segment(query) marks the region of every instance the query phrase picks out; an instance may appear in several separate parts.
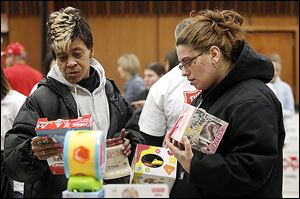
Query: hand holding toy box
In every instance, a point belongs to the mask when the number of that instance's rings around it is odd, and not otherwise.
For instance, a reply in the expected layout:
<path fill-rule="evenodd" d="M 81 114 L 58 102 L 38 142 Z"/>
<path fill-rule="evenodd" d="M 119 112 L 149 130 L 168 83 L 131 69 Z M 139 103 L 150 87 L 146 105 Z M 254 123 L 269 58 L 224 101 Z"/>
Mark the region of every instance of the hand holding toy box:
<path fill-rule="evenodd" d="M 170 150 L 165 148 L 140 144 L 138 144 L 136 148 L 135 154 L 132 163 L 132 172 L 130 178 L 130 182 L 136 184 L 167 184 L 170 192 L 176 178 L 177 159 L 176 159 Z"/>
<path fill-rule="evenodd" d="M 170 133 L 170 137 L 178 142 L 182 143 L 182 137 L 186 135 L 191 143 L 192 148 L 200 151 L 206 154 L 211 154 L 215 153 L 228 125 L 228 123 L 206 112 L 204 109 L 195 107 L 185 103 L 183 110 L 176 121 L 175 124 Z"/>
<path fill-rule="evenodd" d="M 78 117 L 80 118 L 74 119 L 64 120 L 60 119 L 52 121 L 48 121 L 47 118 L 40 118 L 38 121 L 35 129 L 38 136 L 50 138 L 56 143 L 60 143 L 63 148 L 63 145 L 66 132 L 70 130 L 92 130 L 94 125 L 93 122 L 91 115 L 85 115 L 82 117 Z M 62 152 L 60 155 L 54 156 L 47 159 L 50 169 L 54 175 L 60 175 L 64 174 L 64 165 Z"/>

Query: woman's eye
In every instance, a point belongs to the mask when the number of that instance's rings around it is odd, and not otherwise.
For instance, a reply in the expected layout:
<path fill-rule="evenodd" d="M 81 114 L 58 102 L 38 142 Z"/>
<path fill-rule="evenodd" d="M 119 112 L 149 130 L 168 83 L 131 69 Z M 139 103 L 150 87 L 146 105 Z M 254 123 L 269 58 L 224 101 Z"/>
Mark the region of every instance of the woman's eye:
<path fill-rule="evenodd" d="M 67 57 L 65 56 L 61 56 L 57 58 L 61 61 L 65 61 Z"/>
<path fill-rule="evenodd" d="M 75 53 L 74 55 L 75 57 L 79 57 L 83 54 L 81 53 Z"/>

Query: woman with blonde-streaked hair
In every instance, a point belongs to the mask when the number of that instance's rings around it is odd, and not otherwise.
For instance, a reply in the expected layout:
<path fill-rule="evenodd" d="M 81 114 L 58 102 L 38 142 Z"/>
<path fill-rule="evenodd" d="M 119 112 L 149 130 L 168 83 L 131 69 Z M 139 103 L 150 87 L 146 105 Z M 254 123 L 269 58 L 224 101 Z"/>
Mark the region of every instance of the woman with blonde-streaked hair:
<path fill-rule="evenodd" d="M 145 142 L 139 131 L 139 127 L 131 106 L 123 98 L 114 82 L 106 78 L 104 68 L 99 61 L 93 58 L 93 37 L 91 29 L 89 25 L 78 9 L 71 7 L 67 7 L 50 14 L 48 22 L 48 39 L 51 51 L 56 59 L 56 63 L 50 70 L 46 77 L 40 82 L 35 92 L 29 96 L 17 115 L 13 126 L 7 133 L 5 138 L 4 159 L 2 166 L 5 174 L 11 178 L 18 181 L 25 182 L 25 198 L 60 198 L 63 191 L 67 189 L 67 179 L 65 175 L 56 175 L 52 173 L 46 160 L 57 155 L 61 155 L 63 150 L 62 145 L 55 143 L 50 139 L 43 137 L 37 136 L 35 129 L 36 124 L 39 118 L 46 118 L 50 121 L 61 119 L 74 119 L 86 115 L 91 115 L 94 122 L 93 129 L 102 131 L 107 139 L 120 137 L 123 143 L 120 152 L 131 161 L 136 144 Z M 129 183 L 129 175 L 114 179 L 106 180 L 103 182 L 107 184 L 114 183 Z"/>
<path fill-rule="evenodd" d="M 143 80 L 139 75 L 138 73 L 140 68 L 140 62 L 138 58 L 135 54 L 131 53 L 126 53 L 124 54 L 118 58 L 117 63 L 118 67 L 118 71 L 120 75 L 120 77 L 126 81 L 124 88 L 124 98 L 128 101 L 126 102 L 131 103 L 137 95 L 147 88 Z"/>

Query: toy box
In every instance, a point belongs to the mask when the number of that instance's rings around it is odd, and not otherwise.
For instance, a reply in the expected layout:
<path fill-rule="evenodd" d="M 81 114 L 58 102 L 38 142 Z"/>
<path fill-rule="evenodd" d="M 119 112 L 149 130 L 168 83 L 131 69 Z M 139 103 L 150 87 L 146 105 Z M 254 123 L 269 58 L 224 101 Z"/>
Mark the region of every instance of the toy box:
<path fill-rule="evenodd" d="M 68 190 L 63 191 L 62 194 L 62 198 L 104 198 L 104 191 L 102 188 L 102 190 L 95 192 L 72 192 Z"/>
<path fill-rule="evenodd" d="M 84 116 L 74 119 L 64 120 L 60 119 L 52 121 L 48 121 L 47 118 L 40 118 L 38 121 L 35 129 L 38 136 L 51 138 L 55 142 L 59 142 L 62 146 L 63 147 L 64 142 L 64 138 L 67 131 L 72 130 L 92 130 L 94 127 L 94 123 L 92 119 L 91 115 L 84 115 Z M 57 175 L 61 175 L 64 174 L 64 165 L 62 152 L 61 154 L 53 157 L 48 158 L 47 161 L 51 170 L 53 174 Z M 43 144 L 43 141 L 42 143 L 39 144 Z"/>
<path fill-rule="evenodd" d="M 176 159 L 170 150 L 165 148 L 140 144 L 138 144 L 136 148 L 135 154 L 132 163 L 132 169 L 130 178 L 130 182 L 136 184 L 167 184 L 170 192 L 176 178 L 177 159 Z"/>
<path fill-rule="evenodd" d="M 192 148 L 200 151 L 204 153 L 209 154 L 215 153 L 228 125 L 228 123 L 206 112 L 204 109 L 195 107 L 185 103 L 183 110 L 176 121 L 170 133 L 170 137 L 178 142 L 182 143 L 182 137 L 186 135 L 191 144 Z"/>
<path fill-rule="evenodd" d="M 104 185 L 105 197 L 106 198 L 168 198 L 169 196 L 169 192 L 168 185 L 164 184 L 107 184 L 109 185 Z"/>

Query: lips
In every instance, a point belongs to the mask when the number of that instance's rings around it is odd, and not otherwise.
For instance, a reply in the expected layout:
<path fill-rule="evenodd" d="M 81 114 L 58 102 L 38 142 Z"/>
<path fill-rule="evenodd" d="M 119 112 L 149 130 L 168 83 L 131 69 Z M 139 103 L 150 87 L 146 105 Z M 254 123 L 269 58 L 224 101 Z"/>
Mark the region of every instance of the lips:
<path fill-rule="evenodd" d="M 190 83 L 192 86 L 195 79 L 189 79 L 187 80 L 191 82 Z"/>
<path fill-rule="evenodd" d="M 67 75 L 69 77 L 75 77 L 81 72 L 79 71 L 71 71 L 73 72 L 68 72 Z"/>

